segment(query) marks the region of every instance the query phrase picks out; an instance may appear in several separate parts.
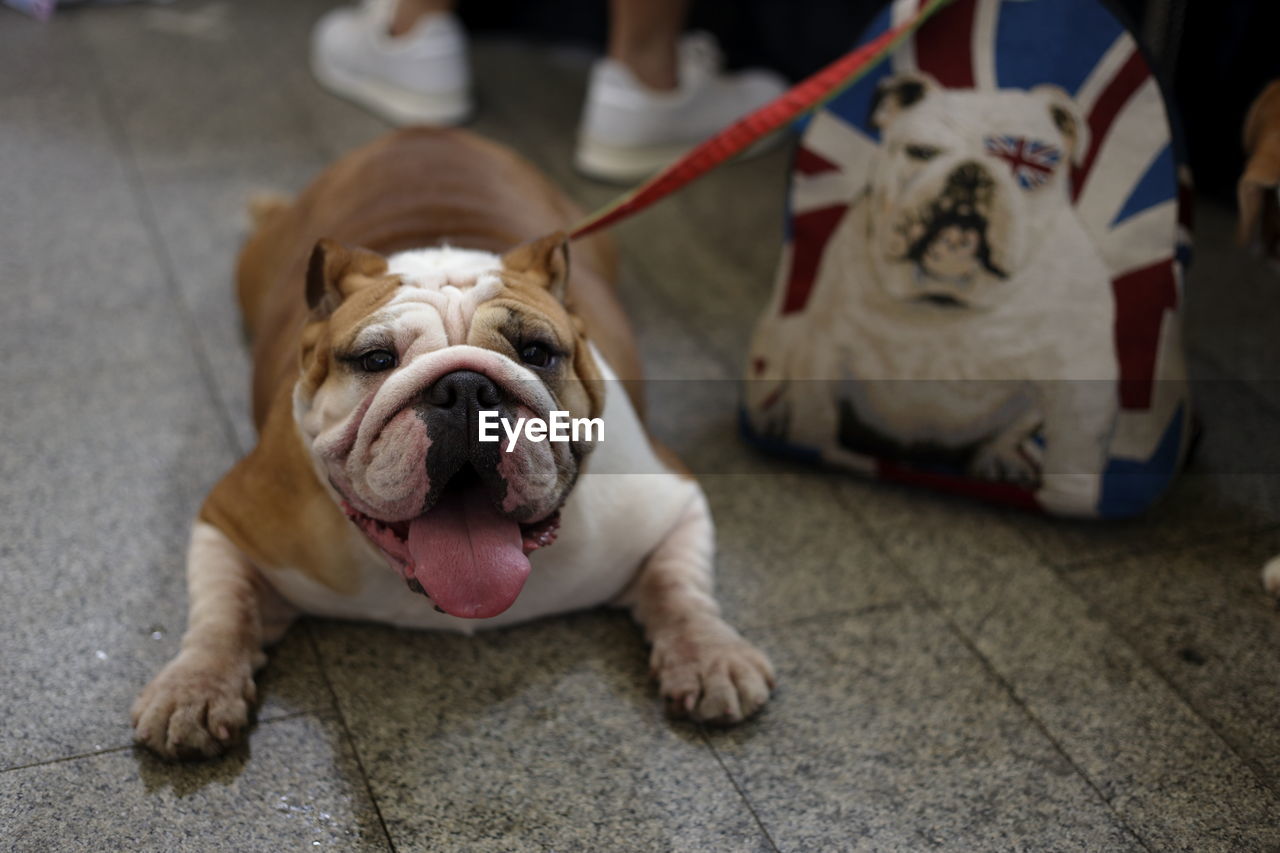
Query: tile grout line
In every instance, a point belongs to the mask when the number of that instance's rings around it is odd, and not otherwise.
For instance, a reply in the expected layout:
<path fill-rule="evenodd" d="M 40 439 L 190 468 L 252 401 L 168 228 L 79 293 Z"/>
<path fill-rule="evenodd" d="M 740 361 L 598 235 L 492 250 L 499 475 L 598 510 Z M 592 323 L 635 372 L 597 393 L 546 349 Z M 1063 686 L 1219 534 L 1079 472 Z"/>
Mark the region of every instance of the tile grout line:
<path fill-rule="evenodd" d="M 1034 713 L 1018 695 L 1013 686 L 939 605 L 934 604 L 937 611 L 957 638 L 975 657 L 983 668 L 996 682 L 1015 705 L 1078 776 L 1094 793 L 1123 828 L 1143 849 L 1151 853 L 1152 849 L 1116 808 L 1090 776 L 1070 755 L 1058 739 L 1054 737 L 1042 720 Z"/>
<path fill-rule="evenodd" d="M 320 674 L 330 698 L 345 739 L 350 749 L 381 828 L 391 853 L 396 853 L 397 849 L 374 791 L 363 760 L 324 663 L 311 622 L 298 626 L 306 631 L 308 642 L 317 661 Z"/>
<path fill-rule="evenodd" d="M 1246 526 L 1238 530 L 1215 531 L 1192 543 L 1160 545 L 1149 548 L 1137 547 L 1068 563 L 1058 563 L 1049 558 L 1036 540 L 1019 527 L 1017 532 L 1046 566 L 1089 610 L 1096 612 L 1111 634 L 1139 660 L 1186 708 L 1253 776 L 1264 789 L 1280 795 L 1280 778 L 1274 778 L 1258 760 L 1241 752 L 1216 721 L 1202 713 L 1197 705 L 1165 672 L 1157 663 L 1132 642 L 1129 638 L 1104 611 L 1098 610 L 1080 594 L 1077 582 L 1073 579 L 1086 569 L 1099 563 L 1129 560 L 1145 556 L 1155 556 L 1176 551 L 1183 552 L 1207 549 L 1234 538 L 1263 535 L 1280 530 L 1280 522 Z"/>
<path fill-rule="evenodd" d="M 197 369 L 214 405 L 229 448 L 239 457 L 247 451 L 241 446 L 227 405 L 217 385 L 205 342 L 189 306 L 179 286 L 172 258 L 159 230 L 154 210 L 126 130 L 119 119 L 116 103 L 105 81 L 107 77 L 100 57 L 90 41 L 77 29 L 77 36 L 83 52 L 98 72 L 94 77 L 98 104 L 115 152 L 121 163 L 155 259 L 158 263 L 165 287 L 173 301 L 191 346 Z"/>
<path fill-rule="evenodd" d="M 751 800 L 734 775 L 724 762 L 719 752 L 709 738 L 704 725 L 698 724 L 699 735 L 706 747 L 711 753 L 716 762 L 739 796 L 760 830 L 773 853 L 781 853 L 781 848 L 777 845 Z"/>
<path fill-rule="evenodd" d="M 743 627 L 744 634 L 754 630 L 776 630 L 817 623 L 841 621 L 873 613 L 896 612 L 923 606 L 927 609 L 935 609 L 928 600 L 909 599 L 870 605 L 845 611 L 827 612 L 779 622 Z M 775 853 L 781 853 L 781 849 L 774 840 L 752 802 L 734 774 L 725 763 L 722 756 L 709 736 L 705 725 L 698 723 L 697 728 L 700 736 L 720 767 L 743 801 Z M 768 713 L 767 705 L 762 713 Z"/>
<path fill-rule="evenodd" d="M 354 737 L 348 720 L 336 693 L 328 670 L 327 661 L 321 652 L 311 621 L 297 627 L 306 631 L 307 639 L 316 660 L 317 666 L 346 741 L 355 762 L 369 799 L 384 835 L 389 851 L 396 853 L 397 849 L 369 777 L 359 745 Z M 301 127 L 305 138 L 313 141 L 312 150 L 319 155 L 322 162 L 327 164 L 335 158 L 317 133 L 312 114 L 306 109 L 299 107 L 293 111 L 294 118 Z"/>
<path fill-rule="evenodd" d="M 96 750 L 11 766 L 0 769 L 0 775 L 15 772 L 88 758 L 117 753 L 134 748 L 132 744 L 128 744 Z"/>
<path fill-rule="evenodd" d="M 817 623 L 842 621 L 873 613 L 895 612 L 922 607 L 929 610 L 937 610 L 931 602 L 922 596 L 921 600 L 910 599 L 871 605 L 844 611 L 827 612 L 780 622 L 744 627 L 744 634 L 753 630 L 776 630 Z M 781 849 L 774 840 L 757 811 L 752 801 L 740 784 L 737 778 L 724 762 L 723 758 L 710 737 L 704 724 L 697 724 L 699 735 L 743 801 L 775 853 L 781 853 Z M 768 713 L 767 705 L 762 713 Z"/>
<path fill-rule="evenodd" d="M 1095 608 L 1079 594 L 1076 584 L 1062 577 L 1064 584 L 1092 610 L 1097 613 L 1112 635 L 1149 669 L 1152 674 L 1170 690 L 1205 728 L 1212 733 L 1227 750 L 1246 767 L 1264 789 L 1280 795 L 1280 780 L 1273 779 L 1258 760 L 1242 753 L 1231 740 L 1226 737 L 1221 726 L 1201 712 L 1194 701 L 1166 675 L 1164 670 L 1129 639 L 1127 635 L 1119 631 L 1113 621 L 1105 615 L 1105 611 Z"/>
<path fill-rule="evenodd" d="M 131 743 L 86 752 L 63 756 L 0 768 L 0 775 L 35 768 L 138 749 L 139 745 Z M 255 720 L 253 728 L 256 728 L 308 716 L 321 716 L 320 712 L 311 710 L 293 712 L 263 720 Z"/>
<path fill-rule="evenodd" d="M 1075 773 L 1090 789 L 1123 829 L 1146 851 L 1151 853 L 1152 849 L 1108 799 L 1097 784 L 1071 756 L 1063 745 L 1017 693 L 1010 682 L 978 648 L 910 568 L 892 554 L 876 531 L 850 506 L 843 494 L 837 494 L 837 500 L 850 511 L 855 522 L 884 558 L 906 576 L 912 585 L 918 588 L 926 605 L 941 618 L 950 630 L 1001 688 L 1009 699 Z M 1070 593 L 1080 598 L 1074 587 L 1068 586 Z M 1079 599 L 1087 607 L 1089 603 Z"/>

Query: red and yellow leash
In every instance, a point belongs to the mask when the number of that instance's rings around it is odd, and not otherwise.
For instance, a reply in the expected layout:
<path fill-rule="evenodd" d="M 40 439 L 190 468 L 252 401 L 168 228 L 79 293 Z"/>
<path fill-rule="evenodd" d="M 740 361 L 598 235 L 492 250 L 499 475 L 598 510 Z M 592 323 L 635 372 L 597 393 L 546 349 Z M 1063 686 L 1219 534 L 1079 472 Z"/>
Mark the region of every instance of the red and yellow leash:
<path fill-rule="evenodd" d="M 607 227 L 648 207 L 692 182 L 805 112 L 818 108 L 854 83 L 950 0 L 927 0 L 913 16 L 865 45 L 854 50 L 804 80 L 773 101 L 745 116 L 695 147 L 678 160 L 638 187 L 625 193 L 576 224 L 569 233 L 570 239 L 576 239 Z"/>

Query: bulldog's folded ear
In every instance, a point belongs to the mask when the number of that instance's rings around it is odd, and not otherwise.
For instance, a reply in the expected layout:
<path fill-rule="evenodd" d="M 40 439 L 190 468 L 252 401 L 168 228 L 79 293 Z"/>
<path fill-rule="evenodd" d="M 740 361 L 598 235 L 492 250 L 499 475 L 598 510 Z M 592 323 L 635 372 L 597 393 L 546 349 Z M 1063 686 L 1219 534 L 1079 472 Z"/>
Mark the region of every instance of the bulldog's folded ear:
<path fill-rule="evenodd" d="M 904 110 L 924 99 L 928 92 L 938 87 L 936 81 L 928 75 L 920 72 L 904 72 L 886 78 L 880 82 L 873 97 L 870 110 L 869 124 L 877 130 L 883 131 Z"/>
<path fill-rule="evenodd" d="M 314 248 L 309 261 L 306 277 L 306 300 L 313 314 L 319 318 L 327 317 L 352 293 L 373 278 L 387 272 L 387 260 L 382 256 L 366 249 L 349 247 L 326 238 L 321 238 Z"/>
<path fill-rule="evenodd" d="M 1079 165 L 1083 162 L 1090 143 L 1088 125 L 1082 120 L 1074 99 L 1063 89 L 1053 84 L 1045 84 L 1034 87 L 1031 91 L 1047 101 L 1051 118 L 1063 137 L 1070 162 Z"/>
<path fill-rule="evenodd" d="M 564 231 L 557 231 L 548 235 L 520 245 L 508 251 L 502 258 L 503 265 L 508 271 L 530 277 L 537 284 L 544 287 L 559 301 L 563 301 L 569 272 L 568 238 Z"/>

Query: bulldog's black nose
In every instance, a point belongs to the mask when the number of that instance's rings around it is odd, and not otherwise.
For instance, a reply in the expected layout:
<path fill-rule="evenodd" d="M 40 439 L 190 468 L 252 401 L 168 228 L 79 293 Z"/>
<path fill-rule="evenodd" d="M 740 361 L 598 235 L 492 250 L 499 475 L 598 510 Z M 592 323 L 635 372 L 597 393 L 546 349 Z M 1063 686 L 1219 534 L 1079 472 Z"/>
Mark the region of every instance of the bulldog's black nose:
<path fill-rule="evenodd" d="M 445 410 L 457 410 L 463 412 L 469 412 L 497 407 L 501 401 L 501 396 L 495 384 L 486 376 L 478 372 L 469 370 L 458 370 L 442 376 L 428 388 L 425 394 L 425 401 L 431 406 Z"/>
<path fill-rule="evenodd" d="M 966 161 L 954 169 L 948 177 L 948 183 L 949 189 L 962 191 L 967 194 L 974 194 L 988 187 L 991 183 L 991 179 L 982 164 L 972 161 Z"/>

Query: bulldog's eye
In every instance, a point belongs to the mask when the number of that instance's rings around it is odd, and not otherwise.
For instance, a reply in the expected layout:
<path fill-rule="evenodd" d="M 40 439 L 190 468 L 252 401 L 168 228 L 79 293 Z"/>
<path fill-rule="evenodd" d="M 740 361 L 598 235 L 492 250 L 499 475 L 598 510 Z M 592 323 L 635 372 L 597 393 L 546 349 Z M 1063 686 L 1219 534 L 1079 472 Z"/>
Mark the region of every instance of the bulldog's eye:
<path fill-rule="evenodd" d="M 531 366 L 542 368 L 548 368 L 554 364 L 556 357 L 552 350 L 545 344 L 535 342 L 523 345 L 519 352 L 519 356 L 522 362 Z"/>
<path fill-rule="evenodd" d="M 909 158 L 920 161 L 927 161 L 935 157 L 939 153 L 939 149 L 932 146 L 913 144 L 909 144 L 904 147 L 905 153 Z"/>
<path fill-rule="evenodd" d="M 383 372 L 395 367 L 397 362 L 396 355 L 388 350 L 379 349 L 363 353 L 358 359 L 358 364 L 363 371 L 371 373 Z"/>

